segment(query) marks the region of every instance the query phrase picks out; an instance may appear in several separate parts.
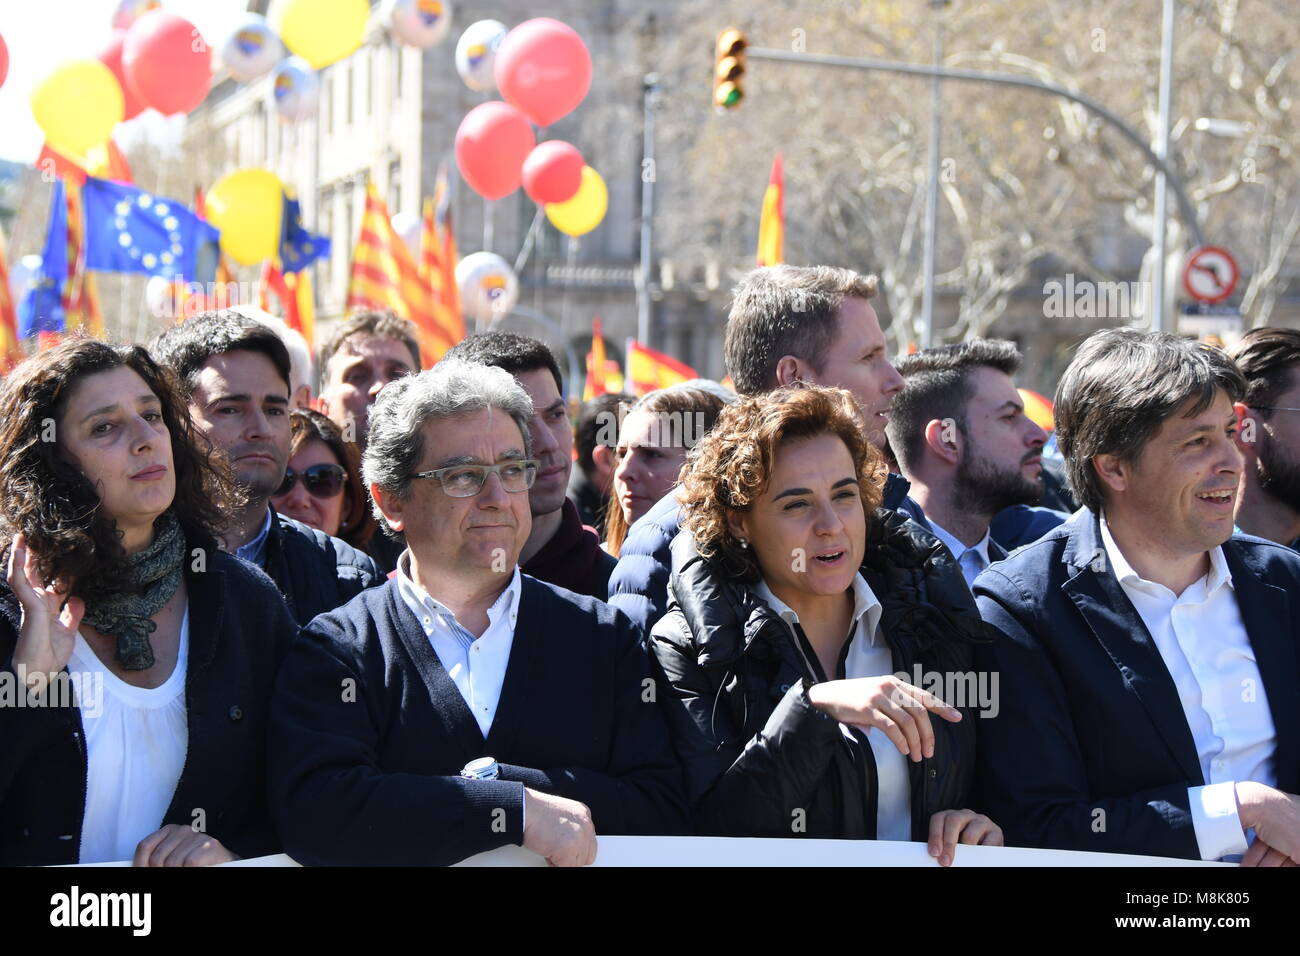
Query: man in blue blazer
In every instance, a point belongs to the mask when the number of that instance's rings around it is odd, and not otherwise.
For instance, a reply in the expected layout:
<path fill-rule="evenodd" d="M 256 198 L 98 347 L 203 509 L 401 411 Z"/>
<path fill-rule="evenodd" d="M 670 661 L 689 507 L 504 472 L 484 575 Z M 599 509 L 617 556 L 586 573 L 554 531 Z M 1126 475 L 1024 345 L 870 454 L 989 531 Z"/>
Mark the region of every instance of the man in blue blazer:
<path fill-rule="evenodd" d="M 1300 678 L 1296 621 L 1300 619 L 1300 557 L 1286 547 L 1233 532 L 1233 508 L 1242 466 L 1233 407 L 1245 387 L 1239 371 L 1221 351 L 1166 334 L 1112 328 L 1086 339 L 1059 384 L 1054 412 L 1072 489 L 1085 506 L 1065 524 L 981 573 L 973 587 L 982 616 L 1002 632 L 998 640 L 976 652 L 979 668 L 999 673 L 998 714 L 978 721 L 980 782 L 989 814 L 1003 823 L 1009 844 L 1204 859 L 1238 859 L 1249 865 L 1296 865 L 1300 860 Z"/>
<path fill-rule="evenodd" d="M 363 468 L 379 519 L 407 541 L 393 579 L 304 627 L 281 669 L 273 702 L 268 764 L 272 809 L 289 855 L 308 864 L 448 864 L 502 845 L 520 844 L 557 865 L 583 865 L 596 857 L 596 834 L 654 834 L 687 832 L 680 776 L 639 633 L 626 617 L 602 602 L 520 574 L 517 561 L 531 528 L 528 490 L 537 471 L 528 436 L 533 407 L 524 389 L 505 370 L 448 359 L 435 368 L 391 383 L 373 405 Z"/>

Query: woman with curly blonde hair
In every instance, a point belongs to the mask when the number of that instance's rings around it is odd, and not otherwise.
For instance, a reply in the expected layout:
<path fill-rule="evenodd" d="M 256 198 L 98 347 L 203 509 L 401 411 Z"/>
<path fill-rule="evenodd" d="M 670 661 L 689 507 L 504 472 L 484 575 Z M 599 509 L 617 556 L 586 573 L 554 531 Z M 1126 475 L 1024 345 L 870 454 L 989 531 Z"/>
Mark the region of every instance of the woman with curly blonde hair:
<path fill-rule="evenodd" d="M 672 692 L 665 704 L 699 832 L 719 835 L 924 840 L 941 864 L 951 864 L 956 843 L 1001 845 L 1001 829 L 984 815 L 963 808 L 970 798 L 975 740 L 970 701 L 955 707 L 920 687 L 920 673 L 956 674 L 969 671 L 973 645 L 990 637 L 956 566 L 938 541 L 893 511 L 878 511 L 887 467 L 867 438 L 857 404 L 845 389 L 785 388 L 729 406 L 688 458 L 682 477 L 683 533 L 674 542 L 670 611 L 651 631 L 651 646 Z"/>

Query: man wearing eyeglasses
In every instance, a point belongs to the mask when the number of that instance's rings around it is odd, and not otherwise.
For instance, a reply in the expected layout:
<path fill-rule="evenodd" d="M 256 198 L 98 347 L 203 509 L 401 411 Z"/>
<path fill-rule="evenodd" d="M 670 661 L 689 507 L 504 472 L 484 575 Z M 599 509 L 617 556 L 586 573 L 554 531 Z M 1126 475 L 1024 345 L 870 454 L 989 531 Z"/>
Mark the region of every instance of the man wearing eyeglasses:
<path fill-rule="evenodd" d="M 282 340 L 268 326 L 230 310 L 197 314 L 161 334 L 149 349 L 155 361 L 176 371 L 194 422 L 218 452 L 225 454 L 246 501 L 223 534 L 222 549 L 261 567 L 276 584 L 299 625 L 342 604 L 381 579 L 372 558 L 343 541 L 276 512 L 269 500 L 284 484 L 289 453 L 290 356 Z"/>
<path fill-rule="evenodd" d="M 1300 550 L 1300 373 L 1300 330 L 1264 327 L 1249 331 L 1229 352 L 1247 381 L 1245 399 L 1234 406 L 1239 418 L 1238 444 L 1245 460 L 1234 521 L 1240 530 Z"/>
<path fill-rule="evenodd" d="M 557 865 L 583 865 L 595 859 L 597 834 L 685 833 L 686 823 L 679 771 L 636 629 L 626 617 L 602 602 L 523 575 L 517 562 L 533 525 L 528 493 L 538 474 L 529 429 L 534 409 L 526 391 L 505 370 L 444 358 L 435 368 L 388 385 L 372 408 L 363 472 L 382 526 L 406 539 L 394 578 L 306 626 L 287 657 L 277 681 L 268 751 L 271 803 L 288 853 L 301 863 L 324 865 L 446 865 L 506 844 L 522 845 Z"/>

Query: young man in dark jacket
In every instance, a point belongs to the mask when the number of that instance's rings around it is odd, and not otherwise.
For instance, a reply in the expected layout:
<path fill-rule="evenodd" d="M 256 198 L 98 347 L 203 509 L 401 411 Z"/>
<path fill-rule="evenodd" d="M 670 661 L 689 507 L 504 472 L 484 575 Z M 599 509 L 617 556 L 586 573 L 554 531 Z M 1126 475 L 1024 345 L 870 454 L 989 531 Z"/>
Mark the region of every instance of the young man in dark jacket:
<path fill-rule="evenodd" d="M 236 478 L 248 498 L 242 513 L 223 534 L 223 549 L 264 569 L 280 590 L 299 625 L 342 604 L 380 579 L 372 559 L 344 542 L 276 512 L 268 503 L 283 481 L 286 472 L 290 436 L 289 413 L 290 363 L 287 349 L 272 329 L 232 311 L 201 313 L 166 331 L 154 341 L 150 351 L 157 362 L 174 370 L 189 401 L 191 417 L 218 451 L 227 455 Z"/>

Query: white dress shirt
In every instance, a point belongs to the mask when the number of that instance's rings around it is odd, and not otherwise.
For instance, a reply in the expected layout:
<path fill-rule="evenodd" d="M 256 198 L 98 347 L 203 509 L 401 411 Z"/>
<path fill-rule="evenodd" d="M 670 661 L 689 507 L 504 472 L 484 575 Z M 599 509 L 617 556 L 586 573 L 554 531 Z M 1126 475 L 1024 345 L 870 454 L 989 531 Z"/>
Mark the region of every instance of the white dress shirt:
<path fill-rule="evenodd" d="M 126 683 L 106 667 L 79 632 L 76 636 L 74 648 L 68 663 L 85 734 L 87 761 L 86 791 L 79 857 L 80 864 L 131 860 L 140 841 L 161 828 L 163 819 L 175 793 L 187 755 L 188 739 L 185 687 L 188 656 L 188 606 L 182 619 L 177 660 L 171 675 L 157 688 L 143 688 Z M 86 699 L 82 693 L 101 695 L 101 700 Z"/>
<path fill-rule="evenodd" d="M 877 769 L 877 840 L 911 841 L 910 780 L 907 759 L 881 729 L 869 728 L 866 732 Z M 846 679 L 894 674 L 892 652 L 879 627 L 883 607 L 859 572 L 853 579 L 853 633 L 844 663 Z M 798 615 L 772 592 L 765 582 L 760 580 L 753 590 L 784 621 L 791 626 L 791 639 L 798 642 L 792 628 L 799 623 Z M 840 727 L 847 738 L 854 739 L 851 729 L 842 723 Z"/>
<path fill-rule="evenodd" d="M 399 594 L 418 620 L 444 668 L 457 687 L 479 726 L 483 737 L 487 737 L 497 709 L 513 643 L 521 586 L 520 570 L 515 567 L 510 583 L 488 610 L 489 626 L 477 639 L 459 623 L 450 609 L 435 599 L 409 576 L 410 550 L 402 552 L 397 565 L 397 575 Z"/>
<path fill-rule="evenodd" d="M 927 516 L 927 520 L 935 534 L 955 558 L 966 582 L 969 587 L 981 571 L 991 563 L 989 553 L 990 533 L 987 529 L 983 537 L 976 545 L 968 547 Z"/>
<path fill-rule="evenodd" d="M 1221 546 L 1209 551 L 1210 571 L 1177 595 L 1163 585 L 1143 579 L 1124 558 L 1103 516 L 1100 522 L 1102 541 L 1119 583 L 1144 622 L 1174 682 L 1199 758 L 1206 785 L 1189 788 L 1190 808 L 1201 859 L 1212 860 L 1244 853 L 1248 843 L 1237 812 L 1235 782 L 1250 780 L 1274 787 L 1276 734 L 1258 665 L 1240 614 L 1231 575 Z"/>

